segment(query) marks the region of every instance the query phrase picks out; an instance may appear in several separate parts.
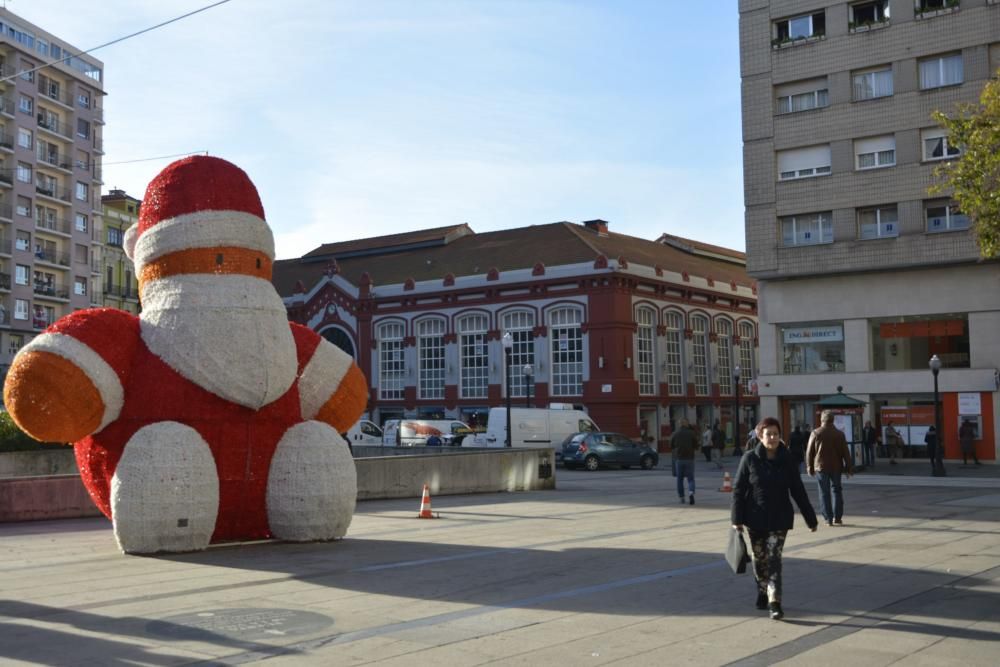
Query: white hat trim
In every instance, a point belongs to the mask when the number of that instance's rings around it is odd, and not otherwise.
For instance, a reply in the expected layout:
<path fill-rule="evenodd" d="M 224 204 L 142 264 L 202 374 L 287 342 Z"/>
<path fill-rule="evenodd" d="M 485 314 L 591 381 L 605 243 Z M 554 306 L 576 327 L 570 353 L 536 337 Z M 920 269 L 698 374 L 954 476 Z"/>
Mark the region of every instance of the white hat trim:
<path fill-rule="evenodd" d="M 45 351 L 65 358 L 84 373 L 97 389 L 104 406 L 103 418 L 95 433 L 100 431 L 119 416 L 124 403 L 124 391 L 118 376 L 108 363 L 92 349 L 78 340 L 68 335 L 56 333 L 42 333 L 27 344 L 19 353 L 23 354 L 32 351 Z"/>
<path fill-rule="evenodd" d="M 275 253 L 273 235 L 265 220 L 253 214 L 235 211 L 200 211 L 182 215 L 159 222 L 140 234 L 135 242 L 132 257 L 138 273 L 143 265 L 159 257 L 175 252 L 195 248 L 236 247 L 262 251 L 272 260 Z"/>
<path fill-rule="evenodd" d="M 353 358 L 323 338 L 303 370 L 299 380 L 300 408 L 303 419 L 312 419 L 334 394 L 353 363 Z"/>

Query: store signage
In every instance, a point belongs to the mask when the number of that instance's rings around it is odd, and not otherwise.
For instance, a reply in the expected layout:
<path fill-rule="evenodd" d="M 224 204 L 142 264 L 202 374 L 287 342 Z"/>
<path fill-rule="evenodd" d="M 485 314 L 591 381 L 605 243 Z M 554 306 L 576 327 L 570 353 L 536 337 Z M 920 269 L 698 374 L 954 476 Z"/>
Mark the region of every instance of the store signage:
<path fill-rule="evenodd" d="M 813 327 L 789 328 L 783 330 L 784 340 L 785 344 L 806 344 L 816 342 L 836 342 L 843 341 L 843 326 L 828 326 L 826 327 Z"/>
<path fill-rule="evenodd" d="M 980 393 L 958 393 L 958 399 L 959 415 L 981 415 L 981 410 Z"/>

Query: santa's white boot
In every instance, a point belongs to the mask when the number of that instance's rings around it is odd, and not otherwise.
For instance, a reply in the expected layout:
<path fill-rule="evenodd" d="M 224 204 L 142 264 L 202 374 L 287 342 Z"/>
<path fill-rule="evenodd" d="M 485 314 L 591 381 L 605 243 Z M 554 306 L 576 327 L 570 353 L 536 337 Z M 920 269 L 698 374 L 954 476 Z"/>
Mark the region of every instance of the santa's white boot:
<path fill-rule="evenodd" d="M 111 482 L 111 508 L 115 535 L 120 548 L 127 553 L 188 552 L 207 548 L 215 528 L 219 502 L 219 486 L 217 469 L 208 445 L 193 428 L 176 422 L 168 421 L 145 426 L 134 434 L 126 445 Z"/>
<path fill-rule="evenodd" d="M 316 421 L 307 421 L 289 428 L 281 439 L 273 456 L 269 472 L 267 492 L 267 512 L 270 529 L 275 538 L 291 541 L 312 541 L 336 539 L 345 535 L 352 519 L 357 497 L 357 481 L 355 464 L 346 442 L 330 425 Z"/>

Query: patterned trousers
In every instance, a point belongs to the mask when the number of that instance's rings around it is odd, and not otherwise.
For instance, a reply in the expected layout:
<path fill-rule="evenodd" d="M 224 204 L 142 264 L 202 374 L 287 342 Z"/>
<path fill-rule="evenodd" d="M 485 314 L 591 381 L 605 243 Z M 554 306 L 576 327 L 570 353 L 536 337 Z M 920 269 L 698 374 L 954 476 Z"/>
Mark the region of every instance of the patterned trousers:
<path fill-rule="evenodd" d="M 781 603 L 782 591 L 782 552 L 787 534 L 787 530 L 768 532 L 754 532 L 748 530 L 750 540 L 754 572 L 759 592 L 767 596 L 769 602 Z"/>

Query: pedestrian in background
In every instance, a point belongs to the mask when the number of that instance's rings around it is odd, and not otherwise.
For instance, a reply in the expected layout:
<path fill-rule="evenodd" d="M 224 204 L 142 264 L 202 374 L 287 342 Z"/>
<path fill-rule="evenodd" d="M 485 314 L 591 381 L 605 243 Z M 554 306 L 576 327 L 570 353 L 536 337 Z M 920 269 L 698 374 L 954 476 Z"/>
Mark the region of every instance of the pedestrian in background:
<path fill-rule="evenodd" d="M 743 455 L 736 474 L 731 503 L 731 521 L 734 528 L 742 532 L 745 525 L 749 534 L 757 590 L 756 605 L 759 610 L 768 609 L 771 619 L 778 620 L 783 617 L 782 600 L 782 552 L 788 530 L 792 529 L 794 521 L 793 498 L 811 532 L 817 529 L 817 517 L 787 447 L 782 443 L 780 423 L 772 417 L 766 417 L 756 427 L 758 443 Z"/>
<path fill-rule="evenodd" d="M 938 438 L 935 426 L 930 426 L 925 436 L 924 440 L 933 475 L 936 469 L 936 462 L 938 454 Z"/>
<path fill-rule="evenodd" d="M 687 419 L 682 419 L 680 428 L 672 437 L 672 450 L 676 464 L 676 475 L 677 491 L 681 504 L 685 502 L 684 485 L 684 480 L 687 479 L 688 485 L 688 501 L 690 505 L 695 505 L 695 479 L 694 475 L 695 461 L 695 455 L 698 445 L 698 436 L 691 427 Z"/>
<path fill-rule="evenodd" d="M 821 426 L 812 432 L 807 445 L 806 462 L 808 474 L 817 478 L 821 503 L 821 511 L 828 525 L 842 525 L 842 518 L 844 510 L 844 503 L 841 479 L 843 473 L 850 477 L 854 472 L 845 436 L 834 424 L 834 416 L 831 410 L 824 410 L 821 414 Z"/>
<path fill-rule="evenodd" d="M 894 423 L 891 421 L 886 425 L 885 438 L 886 445 L 890 459 L 890 464 L 896 465 L 896 458 L 898 454 L 898 450 L 902 443 L 902 438 L 899 432 L 894 427 Z"/>
<path fill-rule="evenodd" d="M 711 451 L 712 447 L 712 429 L 706 421 L 704 430 L 701 434 L 701 449 L 703 454 L 708 462 L 712 462 L 712 455 Z"/>
<path fill-rule="evenodd" d="M 864 466 L 869 466 L 874 467 L 875 453 L 875 449 L 878 438 L 878 432 L 869 419 L 869 421 L 866 421 L 862 432 L 862 461 Z"/>
<path fill-rule="evenodd" d="M 974 443 L 976 433 L 976 429 L 970 420 L 965 419 L 959 430 L 959 438 L 961 450 L 963 458 L 963 465 L 967 465 L 969 456 L 971 455 L 976 466 L 981 465 L 979 461 L 975 450 Z"/>
<path fill-rule="evenodd" d="M 796 465 L 796 469 L 801 473 L 803 470 L 803 465 L 805 458 L 805 451 L 808 437 L 798 424 L 796 425 L 790 437 L 788 445 L 791 456 Z"/>
<path fill-rule="evenodd" d="M 716 421 L 712 431 L 712 457 L 719 469 L 723 469 L 722 459 L 725 442 L 725 435 L 718 421 Z"/>

